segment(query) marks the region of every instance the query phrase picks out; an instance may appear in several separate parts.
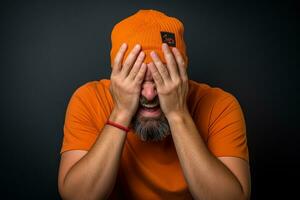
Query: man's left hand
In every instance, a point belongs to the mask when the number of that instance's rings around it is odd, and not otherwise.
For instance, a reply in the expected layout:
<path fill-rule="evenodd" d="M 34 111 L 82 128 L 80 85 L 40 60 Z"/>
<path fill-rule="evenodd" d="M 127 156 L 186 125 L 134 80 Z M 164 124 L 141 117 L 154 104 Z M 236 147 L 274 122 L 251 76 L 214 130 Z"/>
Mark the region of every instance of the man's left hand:
<path fill-rule="evenodd" d="M 158 94 L 161 108 L 167 118 L 177 114 L 181 114 L 188 111 L 187 103 L 188 85 L 188 78 L 186 70 L 186 64 L 179 50 L 175 47 L 170 50 L 169 46 L 163 42 L 162 46 L 162 50 L 166 61 L 166 65 L 162 62 L 157 54 L 153 50 L 150 54 L 153 61 L 147 64 L 152 74 L 152 76 L 156 85 L 156 89 Z"/>

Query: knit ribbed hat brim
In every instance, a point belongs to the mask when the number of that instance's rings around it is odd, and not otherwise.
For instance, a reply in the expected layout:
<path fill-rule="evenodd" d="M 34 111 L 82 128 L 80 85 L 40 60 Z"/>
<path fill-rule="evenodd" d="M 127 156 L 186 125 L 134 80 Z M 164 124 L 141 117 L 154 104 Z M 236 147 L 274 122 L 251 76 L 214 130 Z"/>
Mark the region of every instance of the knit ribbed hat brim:
<path fill-rule="evenodd" d="M 170 47 L 174 46 L 179 49 L 184 58 L 186 63 L 188 62 L 188 58 L 186 52 L 186 47 L 183 36 L 184 32 L 184 27 L 182 22 L 176 18 L 167 16 L 167 15 L 159 11 L 155 10 L 140 10 L 129 17 L 124 19 L 115 25 L 112 31 L 111 35 L 111 39 L 112 47 L 110 53 L 111 63 L 113 63 L 115 56 L 123 42 L 127 43 L 128 48 L 124 57 L 123 62 L 125 61 L 128 55 L 132 49 L 137 43 L 141 45 L 143 50 L 146 55 L 144 62 L 148 63 L 152 61 L 150 54 L 151 51 L 156 51 L 159 56 L 164 63 L 166 63 L 161 47 L 163 42 L 167 43 Z"/>

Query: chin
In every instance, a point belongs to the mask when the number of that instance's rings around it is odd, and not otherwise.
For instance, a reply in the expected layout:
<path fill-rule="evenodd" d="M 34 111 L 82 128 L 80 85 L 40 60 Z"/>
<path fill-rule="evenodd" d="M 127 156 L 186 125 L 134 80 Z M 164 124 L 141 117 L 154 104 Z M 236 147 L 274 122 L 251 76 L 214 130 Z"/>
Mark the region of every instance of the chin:
<path fill-rule="evenodd" d="M 161 141 L 165 139 L 171 132 L 170 133 L 170 128 L 167 120 L 161 111 L 160 112 L 160 113 L 151 114 L 151 113 L 138 112 L 134 117 L 132 121 L 132 127 L 136 135 L 143 141 Z"/>

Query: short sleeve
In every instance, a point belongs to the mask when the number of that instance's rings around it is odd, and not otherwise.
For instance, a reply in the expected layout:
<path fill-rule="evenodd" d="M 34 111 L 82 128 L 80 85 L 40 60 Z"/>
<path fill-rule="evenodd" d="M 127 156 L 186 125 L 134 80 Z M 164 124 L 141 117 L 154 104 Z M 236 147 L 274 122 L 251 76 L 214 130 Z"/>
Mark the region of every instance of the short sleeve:
<path fill-rule="evenodd" d="M 63 141 L 60 153 L 70 150 L 89 150 L 95 141 L 98 135 L 98 130 L 94 123 L 92 119 L 93 118 L 85 97 L 86 90 L 84 87 L 80 87 L 75 91 L 70 100 L 66 111 L 64 127 L 63 128 L 64 134 Z"/>
<path fill-rule="evenodd" d="M 215 103 L 212 108 L 210 118 L 208 133 L 208 137 L 207 144 L 210 151 L 217 157 L 227 156 L 232 157 L 238 157 L 247 161 L 249 161 L 246 133 L 246 126 L 242 110 L 240 105 L 237 100 L 232 94 L 226 93 L 226 95 L 222 95 Z"/>

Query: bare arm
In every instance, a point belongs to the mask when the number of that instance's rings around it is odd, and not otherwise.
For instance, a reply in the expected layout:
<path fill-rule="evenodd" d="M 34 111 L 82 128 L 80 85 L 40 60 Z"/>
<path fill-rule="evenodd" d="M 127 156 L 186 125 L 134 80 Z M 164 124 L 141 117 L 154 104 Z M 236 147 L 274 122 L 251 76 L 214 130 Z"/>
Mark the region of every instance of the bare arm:
<path fill-rule="evenodd" d="M 216 200 L 220 199 L 233 200 L 244 200 L 249 198 L 250 194 L 250 180 L 248 163 L 240 159 L 230 157 L 216 158 L 207 149 L 198 131 L 188 110 L 187 102 L 188 86 L 188 78 L 186 70 L 186 62 L 183 58 L 179 50 L 175 47 L 170 50 L 167 44 L 163 44 L 162 47 L 166 62 L 165 66 L 155 52 L 151 52 L 152 62 L 148 64 L 155 82 L 161 107 L 170 125 L 172 136 L 179 159 L 187 183 L 192 194 L 195 199 L 199 199 Z"/>
<path fill-rule="evenodd" d="M 86 154 L 67 171 L 67 168 L 63 166 L 64 160 L 64 156 L 62 156 L 59 177 L 59 190 L 63 199 L 70 199 L 74 200 L 79 199 L 106 199 L 111 192 L 114 186 L 116 178 L 121 155 L 126 137 L 126 133 L 120 129 L 116 128 L 112 126 L 106 125 L 95 143 L 88 153 Z M 127 115 L 113 111 L 110 117 L 111 120 L 125 126 L 129 126 L 130 120 Z"/>
<path fill-rule="evenodd" d="M 62 157 L 59 173 L 59 191 L 62 197 L 67 200 L 86 199 L 106 199 L 110 195 L 115 183 L 126 135 L 124 131 L 112 126 L 106 125 L 102 130 L 92 148 L 87 153 L 80 151 L 66 152 Z M 110 89 L 115 105 L 114 109 L 109 118 L 112 121 L 122 125 L 128 127 L 132 118 L 138 107 L 142 81 L 143 81 L 146 70 L 146 65 L 143 61 L 145 56 L 144 52 L 140 52 L 142 46 L 138 45 L 130 52 L 123 65 L 122 63 L 123 57 L 127 49 L 127 45 L 123 44 L 117 54 L 112 69 Z"/>
<path fill-rule="evenodd" d="M 232 157 L 226 157 L 216 158 L 209 152 L 202 139 L 190 115 L 187 113 L 182 115 L 173 117 L 169 117 L 169 121 L 176 150 L 186 179 L 190 190 L 195 199 L 229 199 L 244 200 L 249 199 L 250 193 L 250 177 L 249 166 L 247 162 L 241 159 Z"/>

